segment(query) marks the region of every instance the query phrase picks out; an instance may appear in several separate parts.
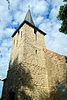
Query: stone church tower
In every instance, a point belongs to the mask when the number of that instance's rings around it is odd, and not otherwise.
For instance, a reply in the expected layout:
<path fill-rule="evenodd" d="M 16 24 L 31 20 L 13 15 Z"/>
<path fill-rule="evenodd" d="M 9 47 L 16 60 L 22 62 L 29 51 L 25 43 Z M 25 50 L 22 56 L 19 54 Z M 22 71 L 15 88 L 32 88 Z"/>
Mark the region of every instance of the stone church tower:
<path fill-rule="evenodd" d="M 4 81 L 3 91 L 2 96 L 2 100 L 46 100 L 45 97 L 46 92 L 48 94 L 49 94 L 52 88 L 52 87 L 56 87 L 56 82 L 61 82 L 65 80 L 65 74 L 66 72 L 64 66 L 65 68 L 65 60 L 64 56 L 62 56 L 58 54 L 52 52 L 46 49 L 44 39 L 44 37 L 46 34 L 35 26 L 34 22 L 33 22 L 30 10 L 28 10 L 28 11 L 25 18 L 23 22 L 19 27 L 14 33 L 12 36 L 13 40 L 12 46 L 12 50 L 10 58 L 9 68 L 8 72 L 7 77 Z M 56 100 L 55 98 L 54 100 Z"/>

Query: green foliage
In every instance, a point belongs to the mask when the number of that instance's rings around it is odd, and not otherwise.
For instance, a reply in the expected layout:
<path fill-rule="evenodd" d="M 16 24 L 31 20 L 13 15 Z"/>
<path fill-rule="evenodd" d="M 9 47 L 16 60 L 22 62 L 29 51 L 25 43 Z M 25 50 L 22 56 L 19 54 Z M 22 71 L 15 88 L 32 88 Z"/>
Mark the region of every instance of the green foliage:
<path fill-rule="evenodd" d="M 62 24 L 60 29 L 59 30 L 59 31 L 65 33 L 63 34 L 67 34 L 67 4 L 62 5 L 64 6 L 60 6 L 59 14 L 58 14 L 57 18 L 60 20 L 62 20 Z"/>
<path fill-rule="evenodd" d="M 67 2 L 67 0 L 62 0 L 65 2 Z"/>

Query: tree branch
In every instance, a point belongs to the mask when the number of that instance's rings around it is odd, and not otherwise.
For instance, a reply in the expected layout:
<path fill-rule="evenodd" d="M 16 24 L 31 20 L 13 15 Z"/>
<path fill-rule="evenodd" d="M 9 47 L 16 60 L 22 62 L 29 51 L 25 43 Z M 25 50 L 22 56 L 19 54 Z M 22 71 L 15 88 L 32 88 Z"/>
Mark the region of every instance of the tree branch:
<path fill-rule="evenodd" d="M 9 0 L 5 0 L 8 2 L 8 10 L 10 10 L 10 1 Z"/>

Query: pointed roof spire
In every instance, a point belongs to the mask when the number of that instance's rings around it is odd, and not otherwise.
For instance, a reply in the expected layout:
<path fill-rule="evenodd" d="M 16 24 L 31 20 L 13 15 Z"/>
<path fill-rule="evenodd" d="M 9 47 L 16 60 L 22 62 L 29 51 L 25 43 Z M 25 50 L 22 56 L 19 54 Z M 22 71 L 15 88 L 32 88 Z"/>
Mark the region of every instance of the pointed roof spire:
<path fill-rule="evenodd" d="M 34 28 L 38 31 L 44 35 L 46 35 L 46 33 L 45 33 L 36 27 L 33 21 L 31 14 L 30 9 L 29 9 L 23 22 L 22 24 L 21 22 L 21 24 L 17 29 L 12 36 L 13 38 L 17 32 L 24 24 L 25 23 L 29 25 L 33 28 Z"/>
<path fill-rule="evenodd" d="M 31 14 L 30 9 L 29 9 L 24 20 L 35 26 L 35 25 L 32 18 Z"/>

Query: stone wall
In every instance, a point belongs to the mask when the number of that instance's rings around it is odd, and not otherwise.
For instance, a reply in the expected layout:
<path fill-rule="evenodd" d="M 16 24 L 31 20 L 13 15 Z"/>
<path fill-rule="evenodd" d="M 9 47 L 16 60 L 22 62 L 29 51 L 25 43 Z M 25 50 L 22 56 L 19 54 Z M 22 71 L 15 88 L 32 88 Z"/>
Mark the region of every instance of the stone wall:
<path fill-rule="evenodd" d="M 54 86 L 55 88 L 57 84 L 55 83 L 63 82 L 61 81 L 65 80 L 65 72 L 66 74 L 65 67 L 65 61 L 64 56 L 55 56 L 58 54 L 54 54 L 53 52 L 48 53 L 49 50 L 46 51 L 48 52 L 45 52 L 46 47 L 44 45 L 44 38 L 43 34 L 36 30 L 36 32 L 35 34 L 34 28 L 25 23 L 19 30 L 13 38 L 12 53 L 11 51 L 10 63 L 7 78 L 5 81 L 4 85 L 3 94 L 3 100 L 8 100 L 10 92 L 10 91 L 15 92 L 15 99 L 18 100 L 46 100 L 45 97 L 46 92 L 47 94 L 51 92 Z M 53 54 L 55 55 L 54 57 Z M 44 47 L 45 49 L 43 49 Z"/>
<path fill-rule="evenodd" d="M 44 46 L 44 38 L 43 34 L 42 34 L 38 31 L 36 29 L 36 33 L 34 33 L 34 28 L 33 28 L 26 24 L 24 24 L 21 28 L 16 34 L 13 38 L 12 52 L 11 53 L 9 69 L 8 73 L 5 87 L 6 89 L 4 91 L 6 94 L 3 93 L 3 95 L 4 99 L 2 100 L 7 100 L 9 97 L 9 93 L 10 91 L 14 91 L 16 94 L 16 100 L 19 99 L 17 100 L 22 100 L 23 97 L 21 96 L 23 95 L 22 92 L 26 94 L 27 96 L 27 97 L 31 98 L 35 100 L 39 99 L 41 100 L 41 94 L 44 94 L 46 90 L 48 93 L 48 77 L 46 68 L 45 63 L 43 48 Z M 44 96 L 43 98 L 45 98 Z"/>
<path fill-rule="evenodd" d="M 24 57 L 23 62 L 26 67 L 27 65 L 27 67 L 30 71 L 31 74 L 34 87 L 35 87 L 34 92 L 36 96 L 40 96 L 38 95 L 43 92 L 48 91 L 48 83 L 47 72 L 45 64 L 44 54 L 43 50 L 44 44 L 44 36 L 40 33 L 37 31 L 35 35 L 34 30 L 34 28 L 32 28 L 28 25 L 25 25 L 25 31 L 26 29 L 25 34 L 25 38 L 24 45 L 25 43 L 24 48 L 24 54 L 23 52 Z M 37 40 L 34 39 L 36 39 L 35 36 L 37 33 Z"/>
<path fill-rule="evenodd" d="M 46 49 L 44 49 L 44 52 L 46 56 L 45 59 L 46 59 L 46 63 L 48 75 L 48 84 L 50 92 L 55 91 L 56 91 L 57 88 L 59 84 L 63 83 L 66 79 L 66 68 L 65 57 L 62 55 L 58 54 Z"/>

